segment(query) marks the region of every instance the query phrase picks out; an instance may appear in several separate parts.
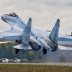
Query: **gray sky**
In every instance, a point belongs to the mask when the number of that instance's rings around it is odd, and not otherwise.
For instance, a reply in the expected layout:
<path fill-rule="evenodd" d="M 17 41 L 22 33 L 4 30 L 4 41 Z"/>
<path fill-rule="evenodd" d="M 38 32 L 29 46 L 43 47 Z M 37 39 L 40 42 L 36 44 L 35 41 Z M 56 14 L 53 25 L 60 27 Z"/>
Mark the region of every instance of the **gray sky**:
<path fill-rule="evenodd" d="M 61 19 L 61 23 L 60 32 L 61 34 L 70 33 L 72 30 L 72 0 L 0 0 L 0 16 L 3 14 L 13 12 L 17 13 L 23 20 L 27 21 L 29 17 L 32 17 L 33 21 L 33 27 L 37 28 L 38 29 L 47 30 L 51 30 L 54 25 L 55 21 L 56 23 L 57 18 L 60 18 Z M 0 31 L 4 31 L 10 29 L 10 26 L 2 21 L 1 19 L 0 22 Z"/>

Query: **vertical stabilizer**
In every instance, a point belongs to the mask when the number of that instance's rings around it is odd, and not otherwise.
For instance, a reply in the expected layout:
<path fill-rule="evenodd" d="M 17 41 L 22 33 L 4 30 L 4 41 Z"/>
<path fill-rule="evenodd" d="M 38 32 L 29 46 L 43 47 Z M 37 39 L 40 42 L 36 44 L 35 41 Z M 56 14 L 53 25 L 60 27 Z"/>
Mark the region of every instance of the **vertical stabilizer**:
<path fill-rule="evenodd" d="M 57 19 L 57 20 L 54 27 L 53 28 L 49 36 L 49 38 L 53 43 L 57 43 L 59 30 L 60 24 L 60 19 Z"/>
<path fill-rule="evenodd" d="M 29 19 L 26 26 L 25 26 L 24 30 L 22 34 L 22 40 L 23 44 L 27 44 L 26 45 L 28 44 L 30 39 L 31 29 L 32 19 L 30 17 Z"/>

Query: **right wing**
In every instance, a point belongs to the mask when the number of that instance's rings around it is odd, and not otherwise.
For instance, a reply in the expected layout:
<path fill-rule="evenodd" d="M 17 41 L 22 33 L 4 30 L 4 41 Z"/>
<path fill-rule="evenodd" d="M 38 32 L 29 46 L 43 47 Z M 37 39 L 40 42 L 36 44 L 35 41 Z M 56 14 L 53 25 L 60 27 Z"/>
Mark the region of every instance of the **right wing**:
<path fill-rule="evenodd" d="M 72 48 L 71 47 L 67 47 L 59 45 L 58 48 L 60 50 L 66 50 L 64 51 L 68 50 L 72 50 Z"/>

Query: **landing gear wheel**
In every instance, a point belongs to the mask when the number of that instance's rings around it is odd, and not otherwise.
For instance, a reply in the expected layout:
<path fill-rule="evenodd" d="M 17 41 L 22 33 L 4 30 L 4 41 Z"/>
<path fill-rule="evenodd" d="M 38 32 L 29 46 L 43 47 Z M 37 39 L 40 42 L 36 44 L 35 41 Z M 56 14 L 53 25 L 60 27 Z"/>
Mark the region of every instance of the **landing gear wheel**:
<path fill-rule="evenodd" d="M 43 54 L 46 55 L 47 53 L 47 49 L 43 48 Z"/>

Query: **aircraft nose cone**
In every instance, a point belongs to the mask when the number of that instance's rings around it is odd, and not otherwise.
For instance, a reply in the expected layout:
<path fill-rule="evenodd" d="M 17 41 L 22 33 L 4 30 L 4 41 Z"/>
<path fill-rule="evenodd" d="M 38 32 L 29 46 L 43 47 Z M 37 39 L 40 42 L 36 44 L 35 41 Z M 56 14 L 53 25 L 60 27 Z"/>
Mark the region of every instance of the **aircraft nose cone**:
<path fill-rule="evenodd" d="M 7 23 L 6 18 L 5 20 L 4 16 L 5 15 L 1 16 L 1 19 L 5 22 Z"/>

